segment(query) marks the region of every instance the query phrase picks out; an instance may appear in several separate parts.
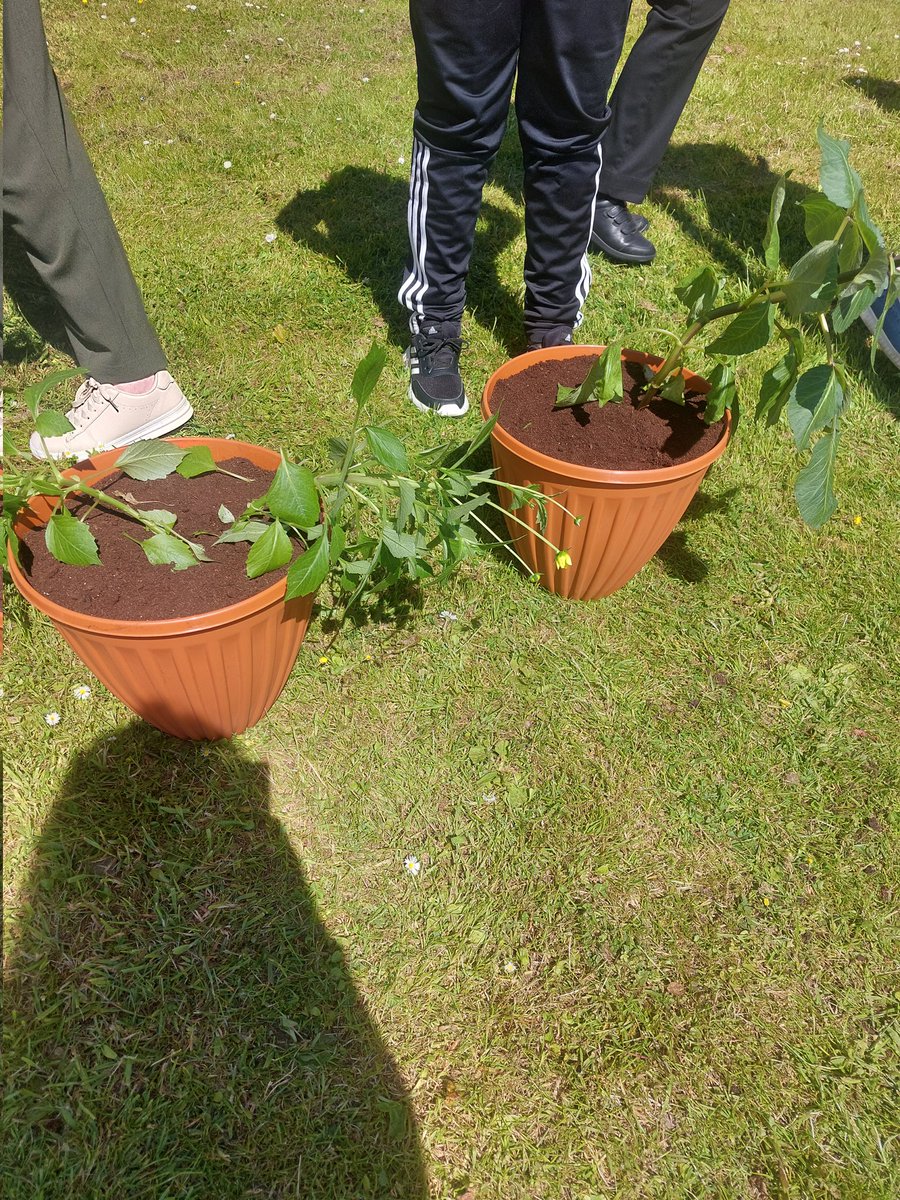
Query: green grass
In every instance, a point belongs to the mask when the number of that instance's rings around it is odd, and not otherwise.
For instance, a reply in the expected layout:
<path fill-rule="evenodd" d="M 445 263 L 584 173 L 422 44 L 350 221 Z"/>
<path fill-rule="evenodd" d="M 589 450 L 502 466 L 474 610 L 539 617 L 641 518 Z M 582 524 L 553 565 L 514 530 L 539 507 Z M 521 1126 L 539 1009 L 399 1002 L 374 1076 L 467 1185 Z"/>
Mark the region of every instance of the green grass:
<path fill-rule="evenodd" d="M 70 693 L 87 675 L 44 620 L 7 591 L 5 628 L 6 1192 L 13 1200 L 425 1197 L 483 1200 L 693 1197 L 883 1200 L 898 1194 L 896 1077 L 898 1067 L 896 717 L 897 376 L 880 356 L 872 370 L 861 327 L 847 336 L 855 400 L 844 429 L 838 516 L 818 535 L 799 524 L 791 497 L 793 457 L 785 435 L 744 424 L 670 541 L 634 582 L 602 603 L 572 606 L 527 585 L 509 564 L 489 555 L 390 618 L 350 626 L 321 663 L 331 633 L 315 622 L 282 698 L 261 725 L 226 746 L 180 745 L 139 724 L 97 683 L 87 704 Z M 403 0 L 262 6 L 46 2 L 49 44 L 174 371 L 195 403 L 194 431 L 232 432 L 318 460 L 346 420 L 348 373 L 375 336 L 391 345 L 375 413 L 416 445 L 435 435 L 404 401 L 402 318 L 393 303 L 403 251 L 414 66 Z M 763 6 L 735 0 L 646 206 L 660 254 L 650 269 L 620 270 L 598 259 L 581 341 L 606 341 L 631 328 L 641 350 L 678 317 L 674 286 L 701 261 L 738 271 L 760 244 L 773 179 L 792 168 L 789 202 L 816 183 L 815 122 L 851 139 L 874 215 L 897 245 L 895 39 L 887 6 L 863 0 L 852 11 L 818 0 Z M 520 344 L 522 229 L 516 141 L 509 138 L 488 187 L 471 279 L 466 370 L 471 393 Z M 11 312 L 7 396 L 63 360 Z M 800 246 L 801 222 L 787 205 L 786 255 Z M 751 397 L 766 363 L 743 369 L 741 389 Z M 407 852 L 424 864 L 418 879 L 402 872 Z"/>

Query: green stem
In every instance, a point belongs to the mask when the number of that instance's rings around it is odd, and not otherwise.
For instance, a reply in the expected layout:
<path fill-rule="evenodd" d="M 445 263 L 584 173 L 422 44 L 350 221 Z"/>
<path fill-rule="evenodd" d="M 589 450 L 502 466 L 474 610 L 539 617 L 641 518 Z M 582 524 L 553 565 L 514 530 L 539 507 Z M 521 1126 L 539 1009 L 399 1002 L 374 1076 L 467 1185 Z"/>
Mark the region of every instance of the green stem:
<path fill-rule="evenodd" d="M 350 485 L 349 480 L 346 483 L 347 490 L 374 511 L 379 517 L 383 516 L 381 510 L 377 504 L 351 484 Z"/>
<path fill-rule="evenodd" d="M 525 570 L 530 576 L 534 573 L 532 568 L 518 553 L 515 549 L 512 541 L 506 541 L 498 536 L 476 513 L 471 513 L 473 519 L 487 531 L 493 541 L 500 545 L 504 546 Z"/>
<path fill-rule="evenodd" d="M 559 553 L 560 548 L 550 541 L 535 528 L 517 516 L 513 513 L 492 501 L 487 501 L 488 506 L 494 509 L 515 522 L 533 534 L 556 553 Z"/>

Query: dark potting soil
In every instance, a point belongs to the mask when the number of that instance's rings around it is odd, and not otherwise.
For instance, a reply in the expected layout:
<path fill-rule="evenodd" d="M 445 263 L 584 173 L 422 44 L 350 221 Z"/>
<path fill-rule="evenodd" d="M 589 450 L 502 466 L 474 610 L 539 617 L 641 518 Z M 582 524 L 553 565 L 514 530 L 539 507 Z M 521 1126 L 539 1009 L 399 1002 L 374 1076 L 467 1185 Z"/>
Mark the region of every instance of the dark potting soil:
<path fill-rule="evenodd" d="M 696 393 L 682 406 L 666 400 L 655 400 L 643 408 L 636 404 L 644 381 L 638 368 L 623 363 L 624 402 L 554 408 L 558 385 L 572 387 L 580 385 L 597 359 L 593 355 L 577 359 L 543 361 L 497 383 L 491 399 L 492 412 L 499 412 L 499 424 L 515 438 L 541 453 L 573 464 L 615 470 L 657 469 L 697 459 L 715 446 L 724 433 L 724 421 L 707 426 L 702 418 L 704 400 Z"/>
<path fill-rule="evenodd" d="M 150 536 L 142 525 L 100 504 L 87 521 L 98 544 L 101 565 L 81 567 L 61 564 L 46 551 L 43 528 L 30 532 L 21 544 L 21 564 L 30 583 L 44 596 L 76 611 L 119 620 L 155 620 L 192 615 L 231 605 L 263 590 L 286 574 L 286 567 L 251 580 L 246 575 L 247 542 L 212 545 L 225 528 L 217 514 L 223 503 L 237 518 L 251 501 L 265 494 L 275 474 L 236 457 L 219 465 L 251 480 L 249 484 L 218 472 L 187 480 L 175 473 L 161 480 L 137 481 L 118 471 L 100 484 L 105 492 L 131 503 L 125 493 L 143 503 L 131 505 L 136 508 L 167 509 L 178 514 L 177 531 L 202 544 L 213 561 L 176 572 L 166 565 L 151 565 L 138 542 Z M 76 516 L 82 515 L 89 504 L 76 496 L 68 505 Z"/>

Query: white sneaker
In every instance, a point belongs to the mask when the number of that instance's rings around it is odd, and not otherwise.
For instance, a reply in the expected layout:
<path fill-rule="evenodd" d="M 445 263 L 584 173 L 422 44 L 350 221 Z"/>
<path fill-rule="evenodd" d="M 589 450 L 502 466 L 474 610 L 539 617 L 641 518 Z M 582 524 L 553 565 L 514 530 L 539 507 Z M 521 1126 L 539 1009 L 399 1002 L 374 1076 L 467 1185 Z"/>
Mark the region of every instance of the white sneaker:
<path fill-rule="evenodd" d="M 114 385 L 102 384 L 90 377 L 78 388 L 72 409 L 65 414 L 73 427 L 72 431 L 60 436 L 42 439 L 35 431 L 30 438 L 30 449 L 34 456 L 59 458 L 74 455 L 82 459 L 101 449 L 111 449 L 126 446 L 136 441 L 164 436 L 189 420 L 194 410 L 168 371 L 160 371 L 155 375 L 153 387 L 145 394 L 133 395 L 122 391 Z"/>

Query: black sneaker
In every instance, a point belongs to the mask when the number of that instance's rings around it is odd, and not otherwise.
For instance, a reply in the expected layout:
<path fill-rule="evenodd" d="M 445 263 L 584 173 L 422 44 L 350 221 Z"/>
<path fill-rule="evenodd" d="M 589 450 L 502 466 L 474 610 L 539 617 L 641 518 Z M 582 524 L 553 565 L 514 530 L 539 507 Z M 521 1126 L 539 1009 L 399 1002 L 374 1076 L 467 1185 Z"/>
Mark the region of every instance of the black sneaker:
<path fill-rule="evenodd" d="M 450 321 L 434 322 L 423 321 L 419 332 L 413 334 L 411 344 L 405 353 L 405 359 L 410 369 L 409 398 L 420 411 L 446 417 L 462 417 L 468 410 L 468 403 L 459 369 L 459 359 L 463 346 L 459 323 Z"/>
<path fill-rule="evenodd" d="M 539 331 L 528 332 L 526 351 L 527 352 L 558 346 L 571 345 L 573 341 L 573 331 L 571 326 L 560 325 Z"/>

